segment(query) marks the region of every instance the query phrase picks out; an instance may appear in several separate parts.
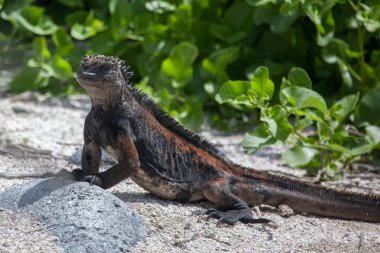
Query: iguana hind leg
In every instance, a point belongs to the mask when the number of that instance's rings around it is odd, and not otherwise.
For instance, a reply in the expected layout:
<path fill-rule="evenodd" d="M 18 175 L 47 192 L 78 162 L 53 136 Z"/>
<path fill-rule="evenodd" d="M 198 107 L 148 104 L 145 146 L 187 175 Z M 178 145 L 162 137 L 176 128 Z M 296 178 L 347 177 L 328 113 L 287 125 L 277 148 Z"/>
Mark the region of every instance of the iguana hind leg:
<path fill-rule="evenodd" d="M 232 193 L 229 184 L 227 180 L 223 178 L 218 178 L 207 183 L 207 185 L 203 188 L 202 192 L 205 198 L 214 203 L 217 207 L 209 210 L 204 213 L 209 215 L 209 217 L 219 219 L 217 224 L 219 225 L 224 223 L 229 224 L 234 224 L 239 221 L 246 223 L 267 223 L 271 221 L 267 219 L 258 218 L 254 218 L 251 210 L 245 202 L 237 196 Z"/>

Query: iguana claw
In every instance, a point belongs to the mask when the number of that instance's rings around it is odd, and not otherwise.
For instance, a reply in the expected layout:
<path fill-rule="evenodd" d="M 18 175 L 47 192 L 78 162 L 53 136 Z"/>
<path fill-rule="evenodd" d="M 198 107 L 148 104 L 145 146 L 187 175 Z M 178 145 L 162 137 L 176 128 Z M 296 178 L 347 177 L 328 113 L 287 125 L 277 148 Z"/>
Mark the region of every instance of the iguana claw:
<path fill-rule="evenodd" d="M 226 224 L 233 225 L 239 221 L 243 223 L 267 223 L 271 222 L 271 220 L 263 218 L 252 218 L 252 213 L 248 210 L 243 209 L 237 210 L 220 211 L 220 210 L 213 208 L 206 210 L 205 214 L 208 215 L 207 220 L 211 218 L 214 218 L 219 219 L 216 226 L 220 226 L 222 224 Z"/>
<path fill-rule="evenodd" d="M 104 188 L 103 185 L 102 181 L 100 177 L 96 175 L 89 175 L 84 177 L 84 181 L 88 182 L 92 185 L 96 185 L 102 188 Z"/>

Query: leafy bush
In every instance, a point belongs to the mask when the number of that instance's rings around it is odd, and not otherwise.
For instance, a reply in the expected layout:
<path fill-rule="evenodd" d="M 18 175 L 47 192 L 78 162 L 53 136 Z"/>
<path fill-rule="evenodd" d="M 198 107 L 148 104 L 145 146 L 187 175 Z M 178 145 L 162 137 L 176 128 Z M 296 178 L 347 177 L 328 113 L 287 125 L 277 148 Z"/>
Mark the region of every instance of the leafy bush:
<path fill-rule="evenodd" d="M 64 0 L 51 1 L 37 0 L 0 0 L 0 22 L 1 64 L 11 61 L 22 63 L 23 67 L 10 85 L 12 91 L 38 90 L 55 94 L 71 94 L 79 89 L 74 80 L 74 73 L 81 57 L 86 54 L 97 53 L 112 55 L 125 59 L 135 73 L 133 81 L 162 104 L 165 110 L 191 128 L 196 129 L 203 123 L 205 108 L 210 114 L 211 123 L 220 128 L 230 130 L 254 122 L 256 113 L 251 110 L 238 112 L 216 102 L 214 98 L 224 83 L 236 83 L 231 80 L 251 80 L 259 66 L 267 66 L 274 84 L 280 84 L 282 79 L 290 70 L 300 72 L 292 67 L 302 67 L 313 82 L 313 88 L 319 95 L 312 91 L 309 86 L 304 86 L 301 94 L 311 95 L 310 99 L 291 102 L 296 104 L 317 103 L 326 113 L 331 111 L 333 102 L 346 95 L 359 93 L 352 102 L 360 101 L 360 106 L 355 109 L 355 119 L 358 127 L 364 126 L 365 122 L 378 126 L 380 74 L 380 3 L 376 0 L 357 1 L 349 0 L 220 0 L 146 0 L 142 1 L 114 0 L 107 1 L 93 0 L 82 1 Z M 299 88 L 289 87 L 286 94 L 279 95 L 281 85 L 274 85 L 273 92 L 275 98 L 271 103 L 283 102 L 292 97 L 300 98 Z M 270 110 L 262 112 L 261 118 L 269 121 L 270 116 L 281 114 L 292 115 L 296 113 L 275 106 Z M 251 101 L 242 96 L 244 103 L 230 102 L 239 109 L 252 107 Z M 298 80 L 290 80 L 300 75 L 289 74 L 288 82 L 297 86 L 302 85 Z M 248 83 L 241 81 L 239 89 L 248 90 Z M 259 97 L 257 102 L 270 101 Z M 321 103 L 321 96 L 325 97 L 326 103 Z M 264 96 L 269 94 L 253 90 Z M 296 110 L 307 110 L 302 107 Z M 258 104 L 257 108 L 264 108 Z"/>
<path fill-rule="evenodd" d="M 240 110 L 260 109 L 260 119 L 262 123 L 256 127 L 254 131 L 245 135 L 243 142 L 243 146 L 246 152 L 253 153 L 262 148 L 278 142 L 286 144 L 290 147 L 283 154 L 283 159 L 289 166 L 298 167 L 314 168 L 322 172 L 324 177 L 333 177 L 349 164 L 367 154 L 380 149 L 380 127 L 369 125 L 365 126 L 366 134 L 359 132 L 356 128 L 344 124 L 347 117 L 358 107 L 355 117 L 367 104 L 365 97 L 358 106 L 359 94 L 349 95 L 337 101 L 329 109 L 322 96 L 312 90 L 312 84 L 311 80 L 305 71 L 299 68 L 292 68 L 289 73 L 288 78 L 283 78 L 280 89 L 279 98 L 280 104 L 273 105 L 269 103 L 273 97 L 274 84 L 269 78 L 269 70 L 265 67 L 258 67 L 250 81 L 229 81 L 223 84 L 216 96 L 216 100 L 220 103 L 225 103 Z M 372 93 L 366 93 L 372 99 L 380 95 L 380 89 Z"/>

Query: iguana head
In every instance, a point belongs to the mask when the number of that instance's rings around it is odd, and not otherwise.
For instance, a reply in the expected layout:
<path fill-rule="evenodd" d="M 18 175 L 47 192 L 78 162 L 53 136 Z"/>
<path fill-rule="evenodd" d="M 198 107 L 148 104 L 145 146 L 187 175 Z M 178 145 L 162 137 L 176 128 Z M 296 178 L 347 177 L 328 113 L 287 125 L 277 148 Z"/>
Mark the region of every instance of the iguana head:
<path fill-rule="evenodd" d="M 100 105 L 104 108 L 106 108 L 121 100 L 122 97 L 128 82 L 128 77 L 130 73 L 125 65 L 125 62 L 117 58 L 103 55 L 91 55 L 83 58 L 79 66 L 79 69 L 76 75 L 76 78 L 78 82 L 87 92 L 91 98 L 93 105 Z"/>

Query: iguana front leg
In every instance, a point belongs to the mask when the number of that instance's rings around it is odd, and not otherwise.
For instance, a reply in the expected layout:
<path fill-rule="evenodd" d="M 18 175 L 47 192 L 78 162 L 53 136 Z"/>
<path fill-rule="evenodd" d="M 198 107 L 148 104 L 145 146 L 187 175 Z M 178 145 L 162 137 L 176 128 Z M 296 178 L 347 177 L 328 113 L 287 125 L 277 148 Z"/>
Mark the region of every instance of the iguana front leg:
<path fill-rule="evenodd" d="M 84 180 L 88 181 L 85 176 L 92 176 L 96 175 L 99 171 L 100 162 L 101 158 L 101 150 L 100 146 L 91 139 L 87 131 L 86 127 L 85 127 L 84 136 L 84 144 L 82 152 L 81 161 L 81 165 L 82 169 L 74 169 L 72 172 L 77 181 L 82 181 Z M 86 126 L 86 122 L 85 125 Z"/>
<path fill-rule="evenodd" d="M 239 221 L 246 223 L 267 223 L 271 220 L 260 218 L 254 218 L 251 210 L 247 204 L 241 199 L 237 196 L 233 194 L 230 188 L 228 181 L 224 178 L 219 178 L 208 182 L 206 186 L 203 188 L 202 192 L 205 198 L 217 205 L 217 208 L 210 209 L 204 214 L 208 214 L 210 217 L 219 219 L 217 224 L 219 225 L 223 223 L 230 224 L 234 224 Z"/>
<path fill-rule="evenodd" d="M 137 151 L 135 147 L 132 139 L 129 135 L 125 134 L 126 135 L 119 136 L 116 142 L 112 147 L 115 152 L 116 157 L 119 163 L 115 165 L 103 172 L 99 173 L 98 172 L 99 167 L 93 168 L 83 168 L 83 170 L 91 172 L 91 174 L 87 174 L 84 179 L 92 184 L 97 185 L 105 189 L 109 188 L 126 179 L 134 174 L 140 167 L 140 163 Z M 87 161 L 82 161 L 82 165 L 89 166 L 87 165 L 95 166 L 100 166 L 94 162 L 92 164 L 86 159 Z M 92 173 L 96 171 L 96 173 Z"/>
<path fill-rule="evenodd" d="M 99 168 L 101 157 L 101 148 L 94 142 L 88 137 L 87 137 L 85 133 L 84 143 L 81 160 L 81 166 L 84 174 L 87 175 L 94 175 L 98 173 L 99 172 Z"/>

